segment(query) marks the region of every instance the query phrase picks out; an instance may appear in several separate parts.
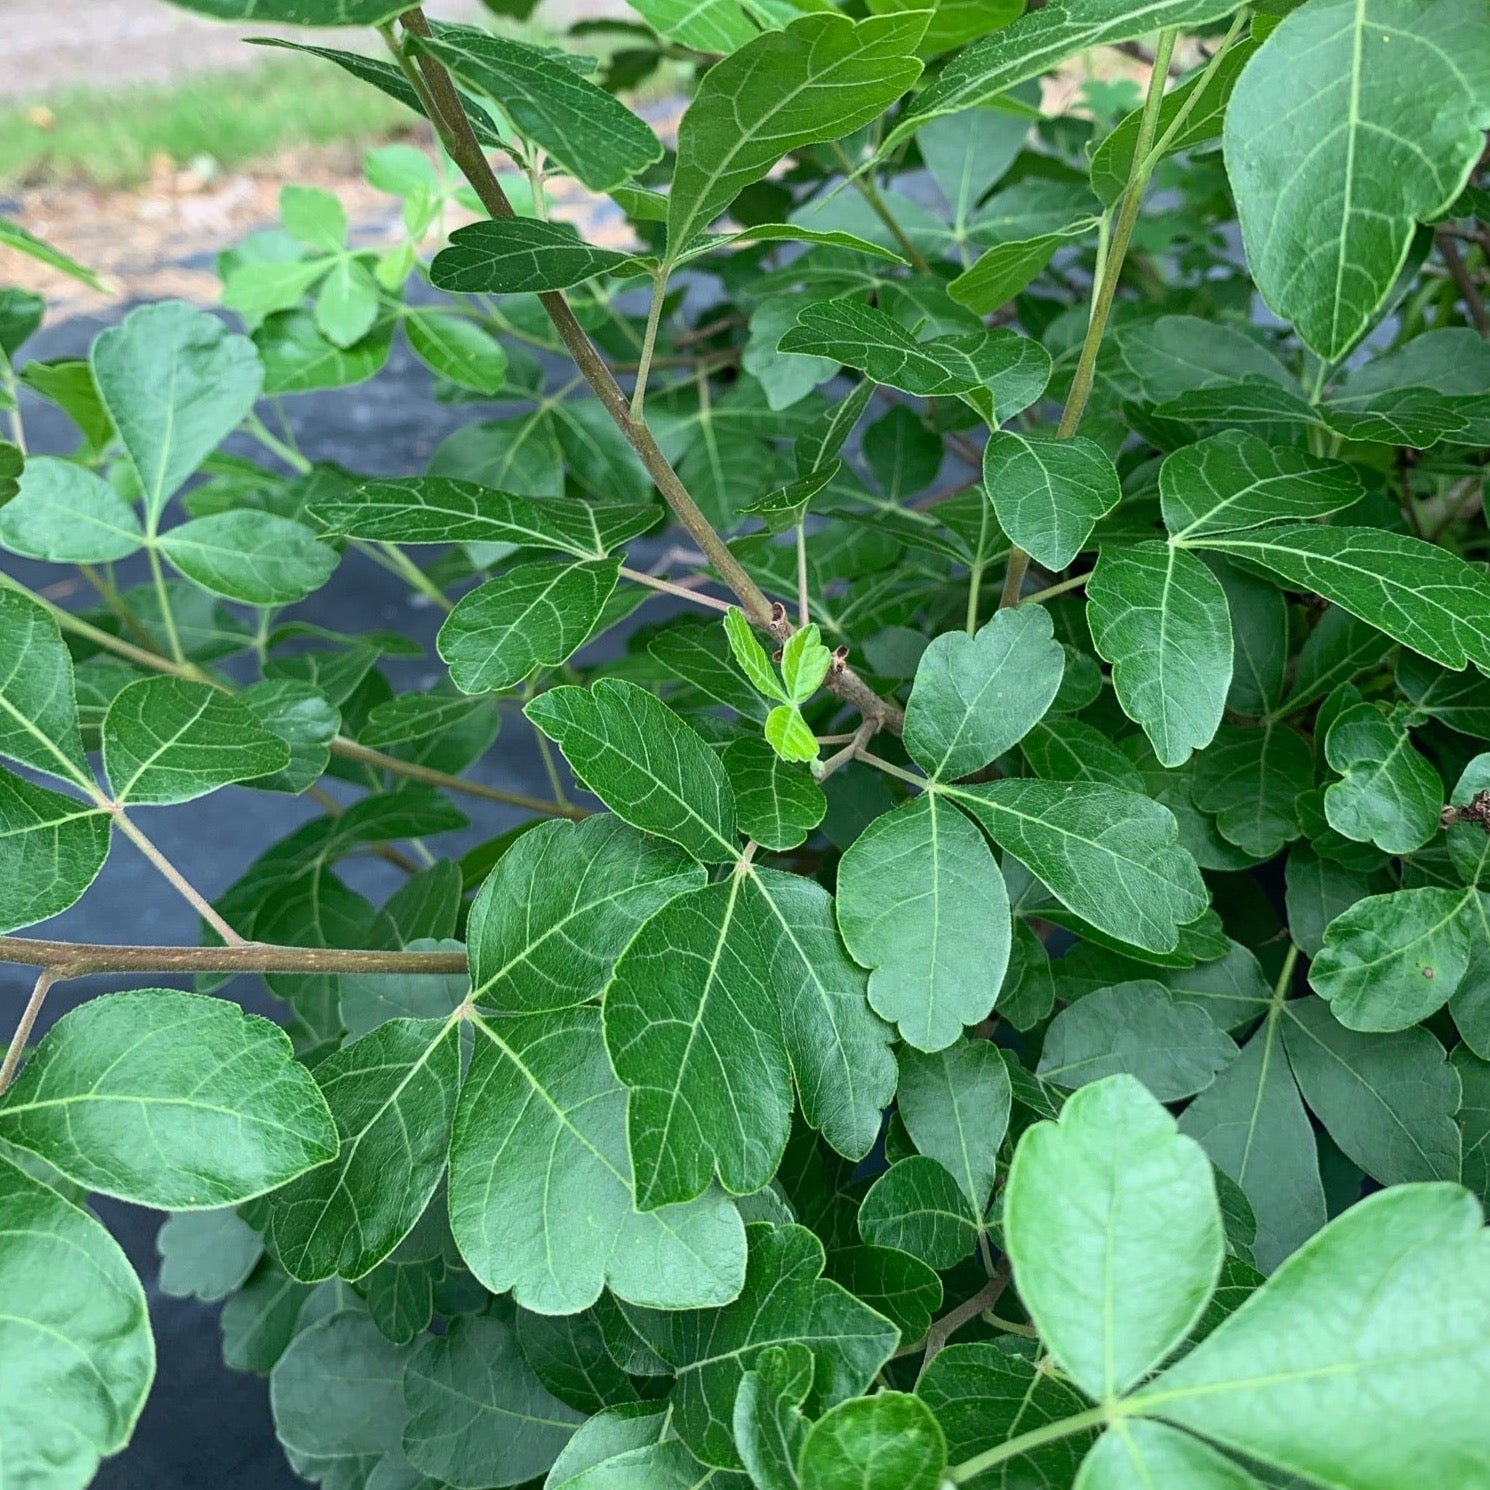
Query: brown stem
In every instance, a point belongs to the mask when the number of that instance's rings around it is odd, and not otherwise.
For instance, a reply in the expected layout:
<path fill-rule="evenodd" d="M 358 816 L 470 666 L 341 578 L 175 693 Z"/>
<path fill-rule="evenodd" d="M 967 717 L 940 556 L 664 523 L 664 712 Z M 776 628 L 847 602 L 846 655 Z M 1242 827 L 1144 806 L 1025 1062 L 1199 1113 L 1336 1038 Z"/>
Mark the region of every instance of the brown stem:
<path fill-rule="evenodd" d="M 0 1094 L 4 1093 L 15 1076 L 32 1029 L 44 1003 L 50 987 L 58 979 L 55 970 L 44 966 L 37 979 L 32 992 L 23 1010 L 12 1039 L 0 1068 Z"/>
<path fill-rule="evenodd" d="M 922 1375 L 934 1358 L 957 1331 L 994 1305 L 1008 1286 L 1011 1274 L 1007 1261 L 1002 1263 L 977 1294 L 951 1310 L 933 1323 L 923 1341 L 902 1348 L 896 1355 L 905 1355 L 923 1351 Z"/>
<path fill-rule="evenodd" d="M 381 973 L 416 975 L 456 975 L 468 970 L 465 952 L 403 951 L 292 947 L 241 941 L 233 945 L 203 947 L 120 945 L 58 942 L 16 937 L 0 937 L 0 963 L 43 967 L 52 981 L 110 972 L 186 973 L 190 972 Z"/>
<path fill-rule="evenodd" d="M 752 623 L 783 643 L 793 629 L 784 609 L 773 605 L 707 519 L 667 458 L 645 420 L 633 418 L 629 400 L 601 354 L 576 319 L 563 292 L 553 291 L 537 295 L 575 365 L 636 453 L 673 514 L 707 558 L 714 570 L 735 594 Z M 433 121 L 449 154 L 492 218 L 511 218 L 516 215 L 477 138 L 449 73 L 435 57 L 420 51 L 416 67 L 434 107 Z M 841 698 L 897 734 L 903 725 L 903 711 L 881 698 L 850 668 L 843 668 L 826 685 Z M 405 10 L 399 19 L 406 33 L 426 38 L 432 34 L 421 8 Z M 408 58 L 401 47 L 394 47 L 401 64 L 408 71 Z"/>
<path fill-rule="evenodd" d="M 1490 337 L 1490 320 L 1484 299 L 1452 237 L 1440 230 L 1435 235 L 1437 249 L 1464 302 L 1471 321 L 1482 337 Z"/>

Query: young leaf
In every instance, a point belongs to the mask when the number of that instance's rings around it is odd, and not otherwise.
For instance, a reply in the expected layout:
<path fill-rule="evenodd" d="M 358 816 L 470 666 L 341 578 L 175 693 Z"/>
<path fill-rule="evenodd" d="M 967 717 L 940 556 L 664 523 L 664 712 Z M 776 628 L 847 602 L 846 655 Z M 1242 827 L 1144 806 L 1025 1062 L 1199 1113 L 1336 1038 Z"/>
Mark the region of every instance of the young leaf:
<path fill-rule="evenodd" d="M 801 763 L 818 760 L 820 748 L 811 729 L 795 704 L 783 704 L 770 709 L 766 719 L 764 729 L 765 738 L 779 757 L 787 763 Z"/>
<path fill-rule="evenodd" d="M 1327 926 L 1323 947 L 1310 966 L 1309 979 L 1316 992 L 1329 1001 L 1335 1017 L 1349 1029 L 1367 1031 L 1406 1030 L 1435 1011 L 1453 994 L 1468 966 L 1471 944 L 1470 902 L 1474 893 L 1433 887 L 1417 887 L 1359 899 Z"/>
<path fill-rule="evenodd" d="M 1359 474 L 1342 462 L 1317 458 L 1289 447 L 1271 445 L 1245 430 L 1224 430 L 1169 454 L 1160 467 L 1159 484 L 1164 520 L 1172 538 L 1178 541 L 1256 528 L 1273 523 L 1306 521 L 1347 508 L 1366 495 Z"/>
<path fill-rule="evenodd" d="M 159 551 L 185 576 L 214 594 L 252 605 L 286 605 L 296 603 L 323 586 L 337 566 L 338 555 L 302 524 L 268 513 L 243 509 L 199 518 L 172 529 L 158 540 Z"/>
<path fill-rule="evenodd" d="M 451 1218 L 456 1241 L 475 1274 L 494 1291 L 510 1290 L 523 1306 L 551 1313 L 574 1313 L 595 1302 L 604 1284 L 628 1302 L 668 1309 L 724 1303 L 738 1293 L 744 1265 L 744 1238 L 737 1212 L 715 1188 L 685 1203 L 640 1212 L 632 1203 L 633 1177 L 625 1130 L 626 1093 L 606 1061 L 598 1010 L 578 1008 L 541 1015 L 478 1021 L 476 1054 L 461 1097 L 451 1148 Z"/>
<path fill-rule="evenodd" d="M 111 820 L 106 812 L 0 770 L 0 931 L 7 932 L 34 924 L 69 908 L 83 895 L 103 867 L 110 845 Z"/>
<path fill-rule="evenodd" d="M 71 658 L 64 644 L 56 621 L 38 603 L 10 588 L 0 587 L 0 755 L 82 787 L 91 788 L 79 728 Z"/>
<path fill-rule="evenodd" d="M 976 1213 L 982 1214 L 992 1190 L 998 1149 L 1008 1125 L 1011 1101 L 1008 1071 L 990 1042 L 960 1041 L 945 1050 L 927 1055 L 905 1047 L 899 1053 L 898 1111 L 918 1151 L 935 1160 L 954 1176 Z"/>
<path fill-rule="evenodd" d="M 827 674 L 832 656 L 830 649 L 821 643 L 819 628 L 813 623 L 796 630 L 788 639 L 783 648 L 781 671 L 789 702 L 799 706 L 808 701 L 821 686 Z"/>
<path fill-rule="evenodd" d="M 585 782 L 618 816 L 635 827 L 667 837 L 707 864 L 736 858 L 734 797 L 722 767 L 699 735 L 649 692 L 620 679 L 602 679 L 590 691 L 568 686 L 548 690 L 525 707 L 525 714 L 557 744 Z"/>
<path fill-rule="evenodd" d="M 193 800 L 227 784 L 282 770 L 289 764 L 290 752 L 283 740 L 263 726 L 253 712 L 235 697 L 213 686 L 172 677 L 143 678 L 120 691 L 109 705 L 102 732 L 104 766 L 116 801 L 138 805 L 178 803 Z"/>
<path fill-rule="evenodd" d="M 523 835 L 499 860 L 471 907 L 467 930 L 472 972 L 471 998 L 483 1007 L 505 1014 L 536 1013 L 590 1002 L 603 992 L 618 958 L 642 924 L 666 902 L 705 883 L 702 868 L 673 846 L 639 835 L 616 817 L 597 816 L 580 823 L 546 822 Z"/>
<path fill-rule="evenodd" d="M 965 1027 L 987 1016 L 998 995 L 1009 957 L 1010 930 L 1004 881 L 983 838 L 963 816 L 933 794 L 927 794 L 874 821 L 853 843 L 839 865 L 837 918 L 846 946 L 858 962 L 871 969 L 868 998 L 877 1013 L 896 1024 L 903 1039 L 919 1050 L 935 1051 L 951 1045 Z"/>
<path fill-rule="evenodd" d="M 1320 1000 L 1304 999 L 1285 1004 L 1284 1041 L 1290 1064 L 1306 1100 L 1339 1147 L 1372 1178 L 1387 1185 L 1434 1179 L 1459 1179 L 1461 1138 L 1452 1118 L 1460 1103 L 1460 1081 L 1437 1039 L 1425 1029 L 1415 1028 L 1389 1035 L 1364 1036 L 1344 1028 Z"/>
<path fill-rule="evenodd" d="M 7 1480 L 39 1486 L 84 1486 L 93 1479 L 101 1458 L 121 1451 L 132 1434 L 154 1377 L 155 1355 L 144 1290 L 118 1245 L 94 1216 L 0 1156 L 0 1272 L 6 1280 L 6 1317 L 0 1328 L 0 1434 L 4 1441 Z"/>
<path fill-rule="evenodd" d="M 337 1155 L 336 1132 L 324 1100 L 307 1070 L 293 1060 L 289 1037 L 268 1021 L 220 1000 L 160 989 L 98 997 L 61 1018 L 33 1053 L 0 1105 L 0 1137 L 39 1154 L 64 1174 L 101 1193 L 173 1210 L 206 1209 L 237 1203 L 268 1190 Z M 200 1053 L 210 1050 L 213 1062 L 204 1070 Z"/>
<path fill-rule="evenodd" d="M 875 1182 L 861 1204 L 858 1220 L 860 1232 L 869 1245 L 907 1253 L 939 1271 L 952 1268 L 973 1254 L 977 1246 L 980 1220 L 955 1178 L 936 1160 L 918 1154 L 896 1161 Z"/>
<path fill-rule="evenodd" d="M 1150 979 L 1121 983 L 1085 995 L 1058 1014 L 1047 1030 L 1037 1073 L 1043 1080 L 1064 1088 L 1076 1088 L 1112 1075 L 1127 1074 L 1142 1082 L 1157 1099 L 1168 1103 L 1203 1090 L 1238 1054 L 1237 1047 L 1205 1010 L 1177 1000 L 1165 986 Z"/>
<path fill-rule="evenodd" d="M 1417 221 L 1436 219 L 1457 196 L 1480 153 L 1490 110 L 1490 48 L 1475 0 L 1452 0 L 1427 8 L 1402 0 L 1315 0 L 1308 9 L 1286 16 L 1258 50 L 1236 84 L 1226 117 L 1224 143 L 1250 268 L 1266 301 L 1323 360 L 1334 361 L 1350 348 L 1386 297 L 1407 255 Z M 1300 95 L 1298 61 L 1303 56 L 1321 85 Z"/>
<path fill-rule="evenodd" d="M 924 13 L 871 16 L 856 23 L 834 13 L 805 15 L 780 30 L 760 33 L 707 72 L 679 126 L 677 161 L 669 197 L 668 244 L 673 257 L 727 208 L 744 187 L 763 178 L 785 153 L 819 141 L 840 139 L 876 117 L 915 82 L 922 69 L 913 52 L 927 25 Z"/>
<path fill-rule="evenodd" d="M 825 1257 L 821 1242 L 803 1226 L 748 1226 L 749 1256 L 744 1287 L 738 1299 L 719 1310 L 665 1313 L 625 1308 L 630 1324 L 676 1373 L 670 1400 L 675 1430 L 691 1452 L 705 1464 L 737 1470 L 741 1462 L 729 1431 L 738 1385 L 766 1348 L 788 1339 L 809 1347 L 816 1358 L 816 1399 L 825 1409 L 863 1392 L 895 1348 L 899 1334 L 890 1322 L 832 1282 L 821 1278 Z"/>
<path fill-rule="evenodd" d="M 264 382 L 263 369 L 252 342 L 229 331 L 213 316 L 182 301 L 164 301 L 135 309 L 121 323 L 98 334 L 89 354 L 98 392 L 113 421 L 139 481 L 144 500 L 147 530 L 153 532 L 168 501 L 202 462 L 251 410 Z"/>
<path fill-rule="evenodd" d="M 938 1490 L 946 1464 L 946 1444 L 941 1428 L 929 1408 L 917 1397 L 895 1391 L 841 1403 L 812 1425 L 802 1446 L 800 1467 L 803 1483 L 813 1490 Z"/>
<path fill-rule="evenodd" d="M 1490 579 L 1455 555 L 1419 539 L 1381 529 L 1301 525 L 1268 528 L 1252 533 L 1208 537 L 1196 544 L 1260 564 L 1296 588 L 1314 592 L 1382 630 L 1400 642 L 1445 667 L 1460 671 L 1469 662 L 1490 671 Z"/>
<path fill-rule="evenodd" d="M 1490 1375 L 1490 1277 L 1479 1205 L 1456 1185 L 1425 1185 L 1378 1193 L 1353 1207 L 1302 1248 L 1261 1290 L 1170 1370 L 1135 1396 L 1133 1405 L 1283 1472 L 1370 1490 L 1414 1483 L 1452 1483 L 1479 1458 L 1483 1432 L 1481 1394 Z M 1410 1360 L 1403 1360 L 1403 1340 L 1412 1341 Z"/>
<path fill-rule="evenodd" d="M 1054 637 L 1051 614 L 1042 607 L 1001 610 L 972 637 L 951 631 L 935 638 L 922 655 L 906 710 L 905 741 L 908 752 L 935 780 L 952 781 L 980 770 L 1018 743 L 1043 717 L 1059 690 L 1065 666 L 1065 653 Z"/>
<path fill-rule="evenodd" d="M 1170 811 L 1143 795 L 1103 786 L 1026 779 L 944 789 L 999 845 L 1034 872 L 1069 909 L 1102 932 L 1152 952 L 1171 952 L 1179 943 L 1180 928 L 1203 914 L 1208 899 L 1193 858 L 1177 843 L 1178 828 Z"/>
<path fill-rule="evenodd" d="M 626 253 L 591 246 L 581 240 L 576 229 L 569 224 L 526 218 L 509 218 L 472 224 L 451 234 L 449 246 L 437 253 L 430 267 L 430 278 L 435 287 L 452 292 L 500 294 L 544 292 L 569 288 L 601 274 L 618 272 L 635 257 Z"/>
<path fill-rule="evenodd" d="M 340 1147 L 336 1157 L 276 1190 L 270 1201 L 270 1228 L 276 1255 L 292 1278 L 309 1283 L 339 1274 L 350 1279 L 362 1278 L 394 1251 L 423 1213 L 443 1172 L 460 1076 L 460 1043 L 457 1023 L 396 1018 L 384 1024 L 321 1061 L 313 1073 L 336 1124 Z"/>
<path fill-rule="evenodd" d="M 1430 762 L 1414 749 L 1404 721 L 1385 715 L 1373 704 L 1361 703 L 1346 710 L 1331 721 L 1325 741 L 1326 760 L 1343 778 L 1324 788 L 1324 808 L 1331 827 L 1356 842 L 1370 842 L 1388 853 L 1405 854 L 1422 847 L 1438 830 L 1443 801 L 1443 784 Z"/>
<path fill-rule="evenodd" d="M 1210 1163 L 1196 1142 L 1180 1134 L 1171 1115 L 1132 1078 L 1115 1076 L 1083 1088 L 1068 1099 L 1057 1123 L 1043 1122 L 1025 1132 L 1014 1154 L 1005 1192 L 1005 1235 L 1020 1295 L 1048 1348 L 1070 1377 L 1092 1397 L 1103 1401 L 1128 1390 L 1179 1343 L 1198 1320 L 1218 1277 L 1225 1250 Z"/>
<path fill-rule="evenodd" d="M 742 890 L 762 952 L 768 981 L 776 992 L 781 1011 L 782 1036 L 804 1118 L 840 1153 L 855 1160 L 865 1157 L 878 1137 L 884 1110 L 895 1092 L 896 1070 L 889 1048 L 893 1032 L 869 1006 L 867 976 L 847 957 L 835 923 L 833 900 L 824 889 L 810 879 L 752 865 Z"/>
<path fill-rule="evenodd" d="M 742 671 L 759 692 L 767 698 L 789 704 L 791 700 L 771 664 L 769 657 L 743 612 L 732 607 L 725 615 L 723 623 L 732 655 Z"/>
<path fill-rule="evenodd" d="M 0 544 L 16 554 L 57 563 L 99 563 L 122 559 L 137 551 L 144 538 L 136 513 L 104 479 L 71 462 L 46 457 L 29 458 L 21 472 L 18 493 L 0 507 Z"/>
<path fill-rule="evenodd" d="M 994 432 L 985 447 L 983 461 L 984 484 L 1004 532 L 1044 567 L 1056 573 L 1066 568 L 1086 545 L 1095 522 L 1118 504 L 1121 494 L 1117 473 L 1106 453 L 1094 442 L 1079 436 L 1068 439 L 1039 438 L 1004 430 Z"/>
<path fill-rule="evenodd" d="M 1145 542 L 1129 548 L 1104 548 L 1087 588 L 1089 621 L 1095 648 L 1113 667 L 1113 686 L 1125 713 L 1143 727 L 1162 766 L 1176 767 L 1212 741 L 1220 724 L 1232 676 L 1233 638 L 1226 594 L 1217 578 L 1193 555 L 1168 544 Z"/>
<path fill-rule="evenodd" d="M 438 58 L 461 80 L 497 102 L 520 135 L 539 147 L 592 190 L 604 193 L 630 179 L 661 158 L 664 150 L 649 126 L 616 98 L 579 73 L 569 62 L 537 47 L 470 27 L 445 25 L 432 37 L 408 37 L 413 50 Z"/>
<path fill-rule="evenodd" d="M 589 638 L 617 581 L 620 559 L 562 562 L 539 561 L 517 565 L 462 597 L 441 627 L 436 644 L 457 688 L 469 694 L 502 691 L 519 683 L 538 666 L 559 666 Z"/>

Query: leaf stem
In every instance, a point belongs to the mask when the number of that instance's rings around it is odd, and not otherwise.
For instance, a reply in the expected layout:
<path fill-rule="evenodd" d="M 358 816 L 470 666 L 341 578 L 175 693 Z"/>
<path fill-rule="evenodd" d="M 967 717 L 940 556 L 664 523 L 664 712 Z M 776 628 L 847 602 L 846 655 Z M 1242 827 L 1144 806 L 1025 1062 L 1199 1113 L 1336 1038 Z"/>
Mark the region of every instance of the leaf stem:
<path fill-rule="evenodd" d="M 110 810 L 118 827 L 135 845 L 146 858 L 229 946 L 244 946 L 244 940 L 185 878 L 148 837 L 127 815 L 116 803 Z"/>
<path fill-rule="evenodd" d="M 804 629 L 810 622 L 810 596 L 805 527 L 805 521 L 798 521 L 795 528 L 796 564 L 798 599 L 798 625 Z"/>
<path fill-rule="evenodd" d="M 1087 571 L 1059 582 L 1023 597 L 1023 603 L 1034 603 L 1051 599 L 1081 587 L 1091 578 L 1091 571 Z"/>
<path fill-rule="evenodd" d="M 36 966 L 48 970 L 53 982 L 110 972 L 175 974 L 192 972 L 391 973 L 414 975 L 455 975 L 467 971 L 466 952 L 410 951 L 294 947 L 252 942 L 221 946 L 165 946 L 76 943 L 0 936 L 0 963 Z"/>
<path fill-rule="evenodd" d="M 635 422 L 643 417 L 645 395 L 666 295 L 666 278 L 660 269 L 653 277 L 652 291 L 643 343 L 640 351 L 629 409 L 630 417 Z"/>
<path fill-rule="evenodd" d="M 54 968 L 43 966 L 21 1015 L 0 1069 L 0 1094 L 4 1093 L 15 1076 L 32 1029 L 44 1003 L 48 992 L 58 976 Z"/>
<path fill-rule="evenodd" d="M 699 605 L 725 613 L 736 608 L 732 603 L 702 593 L 687 586 L 623 566 L 618 571 L 621 577 L 657 591 L 678 597 Z"/>
<path fill-rule="evenodd" d="M 845 171 L 847 181 L 853 185 L 876 216 L 886 228 L 913 268 L 919 273 L 928 274 L 933 272 L 930 264 L 888 208 L 872 178 L 857 168 L 839 141 L 833 141 L 830 148 Z"/>
<path fill-rule="evenodd" d="M 1042 1446 L 1105 1424 L 1111 1415 L 1108 1407 L 1098 1406 L 1066 1418 L 1048 1423 L 999 1444 L 947 1470 L 947 1478 L 955 1485 L 975 1478 L 990 1469 Z"/>
<path fill-rule="evenodd" d="M 179 664 L 185 664 L 186 658 L 179 638 L 159 556 L 152 534 L 146 548 L 153 586 L 160 606 L 162 622 L 172 658 Z"/>
<path fill-rule="evenodd" d="M 1094 293 L 1088 325 L 1069 394 L 1055 438 L 1070 439 L 1077 431 L 1095 383 L 1095 364 L 1112 309 L 1125 258 L 1154 161 L 1150 158 L 1173 50 L 1179 33 L 1172 28 L 1161 31 L 1127 182 Z M 1011 551 L 999 607 L 1018 606 L 1031 556 L 1016 545 Z"/>
<path fill-rule="evenodd" d="M 301 453 L 273 434 L 253 410 L 244 419 L 245 431 L 283 462 L 301 475 L 308 474 L 313 468 L 312 463 Z"/>

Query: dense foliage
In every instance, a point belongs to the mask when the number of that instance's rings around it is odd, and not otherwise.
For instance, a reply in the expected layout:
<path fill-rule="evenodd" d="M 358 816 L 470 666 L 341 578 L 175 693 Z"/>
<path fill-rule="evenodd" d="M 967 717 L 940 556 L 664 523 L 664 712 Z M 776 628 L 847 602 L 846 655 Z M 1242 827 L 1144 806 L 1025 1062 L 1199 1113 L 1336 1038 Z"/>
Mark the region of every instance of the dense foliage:
<path fill-rule="evenodd" d="M 78 902 L 123 833 L 202 914 L 201 947 L 129 949 L 0 937 L 4 958 L 42 969 L 0 1077 L 0 1483 L 34 1490 L 80 1486 L 129 1439 L 155 1364 L 141 1284 L 85 1204 L 89 1191 L 163 1208 L 161 1287 L 218 1301 L 227 1362 L 269 1376 L 276 1427 L 296 1472 L 335 1490 L 684 1490 L 1325 1487 L 1466 1490 L 1490 1483 L 1490 767 L 1490 581 L 1483 499 L 1490 420 L 1486 302 L 1490 17 L 1482 0 L 1050 0 L 851 1 L 635 0 L 636 23 L 575 28 L 608 48 L 607 64 L 368 0 L 189 0 L 217 16 L 380 28 L 386 53 L 310 49 L 430 117 L 444 151 L 376 150 L 368 179 L 402 200 L 404 236 L 365 245 L 328 192 L 287 188 L 282 223 L 222 257 L 224 318 L 177 302 L 134 309 L 79 361 L 0 361 L 16 442 L 0 446 L 0 544 L 13 555 L 82 568 L 98 608 L 67 611 L 11 570 L 0 603 L 0 931 L 22 930 Z M 472 414 L 415 475 L 383 480 L 304 459 L 278 402 L 376 375 L 397 337 L 435 373 L 435 398 Z M 151 812 L 231 785 L 313 797 L 313 813 L 208 905 L 147 836 Z M 443 611 L 434 686 L 395 693 L 408 637 L 307 625 L 293 607 L 372 559 Z M 51 982 L 95 972 L 197 974 L 199 988 L 107 992 L 28 1039 Z M 692 78 L 674 149 L 616 96 L 662 63 Z M 522 797 L 482 771 L 499 729 L 543 749 L 553 797 Z M 64 409 L 79 431 L 71 456 L 24 455 L 21 392 Z M 558 184 L 614 204 L 602 244 L 549 215 Z M 285 1030 L 213 993 L 246 970 L 283 999 Z M 352 888 L 342 862 L 371 852 L 407 876 L 381 906 Z M 15 360 L 42 307 L 18 290 L 0 296 L 0 346 Z M 1087 56 L 1129 67 L 1066 104 Z M 76 268 L 10 223 L 5 242 Z"/>

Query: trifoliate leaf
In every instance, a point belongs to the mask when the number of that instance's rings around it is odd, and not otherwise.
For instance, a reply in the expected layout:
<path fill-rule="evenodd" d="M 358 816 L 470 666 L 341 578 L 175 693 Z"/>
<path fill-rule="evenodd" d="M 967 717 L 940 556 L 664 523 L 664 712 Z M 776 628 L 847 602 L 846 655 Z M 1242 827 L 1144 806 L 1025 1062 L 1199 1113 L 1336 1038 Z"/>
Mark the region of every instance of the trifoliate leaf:
<path fill-rule="evenodd" d="M 1180 1342 L 1195 1324 L 1217 1280 L 1225 1251 L 1210 1162 L 1195 1141 L 1182 1135 L 1160 1103 L 1132 1078 L 1117 1075 L 1083 1088 L 1068 1099 L 1057 1123 L 1039 1123 L 1024 1134 L 1012 1160 L 1005 1196 L 1005 1235 L 1020 1295 L 1048 1348 L 1071 1378 L 1091 1396 L 1104 1401 L 1129 1389 Z"/>
<path fill-rule="evenodd" d="M 0 1104 L 0 1137 L 37 1153 L 67 1176 L 99 1192 L 167 1209 L 207 1209 L 242 1202 L 337 1156 L 336 1132 L 324 1100 L 307 1070 L 293 1060 L 289 1037 L 268 1021 L 221 1000 L 157 989 L 99 997 L 65 1015 L 43 1039 Z M 213 1054 L 206 1069 L 200 1055 L 205 1049 Z"/>
<path fill-rule="evenodd" d="M 874 821 L 853 843 L 839 865 L 837 915 L 846 946 L 858 962 L 871 969 L 868 998 L 877 1013 L 896 1024 L 903 1039 L 916 1048 L 933 1052 L 952 1044 L 964 1027 L 984 1018 L 995 1004 L 1008 961 L 1010 934 L 1005 884 L 983 837 L 958 811 L 929 793 Z"/>
<path fill-rule="evenodd" d="M 905 741 L 908 752 L 935 780 L 952 781 L 979 770 L 1017 744 L 1045 714 L 1060 687 L 1065 663 L 1064 649 L 1054 639 L 1051 615 L 1044 608 L 1034 606 L 1000 611 L 972 637 L 952 631 L 935 638 L 922 655 L 906 710 Z"/>

